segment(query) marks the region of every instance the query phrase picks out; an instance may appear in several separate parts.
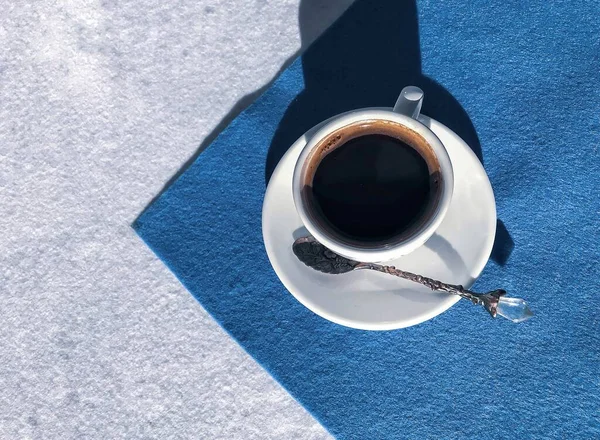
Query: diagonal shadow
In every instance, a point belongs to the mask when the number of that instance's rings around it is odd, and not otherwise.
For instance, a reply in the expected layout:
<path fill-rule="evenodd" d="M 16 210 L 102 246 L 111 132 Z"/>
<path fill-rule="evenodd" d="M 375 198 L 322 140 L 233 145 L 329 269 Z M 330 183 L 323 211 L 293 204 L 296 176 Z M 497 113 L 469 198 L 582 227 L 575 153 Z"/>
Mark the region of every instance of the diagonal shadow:
<path fill-rule="evenodd" d="M 355 0 L 314 0 L 312 1 L 304 1 L 301 5 L 300 21 L 301 33 L 301 46 L 299 50 L 286 60 L 273 78 L 267 83 L 255 91 L 246 95 L 240 99 L 210 133 L 206 136 L 192 156 L 188 158 L 178 171 L 166 182 L 158 193 L 153 197 L 140 214 L 138 218 L 179 178 L 214 141 L 222 131 L 224 131 L 235 118 L 265 92 L 290 65 L 293 61 L 297 59 L 337 17 L 341 15 Z M 303 17 L 311 19 L 302 20 Z"/>

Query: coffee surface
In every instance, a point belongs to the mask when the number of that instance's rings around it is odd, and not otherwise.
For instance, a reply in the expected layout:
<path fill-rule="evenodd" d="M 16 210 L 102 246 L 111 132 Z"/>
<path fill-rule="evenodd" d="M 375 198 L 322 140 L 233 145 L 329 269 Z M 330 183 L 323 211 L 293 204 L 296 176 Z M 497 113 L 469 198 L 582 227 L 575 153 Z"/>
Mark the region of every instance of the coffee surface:
<path fill-rule="evenodd" d="M 369 134 L 352 139 L 332 151 L 323 158 L 316 169 L 312 184 L 312 192 L 315 205 L 325 219 L 338 233 L 351 239 L 363 241 L 380 241 L 400 235 L 421 218 L 428 204 L 431 190 L 429 172 L 426 162 L 415 149 L 398 139 L 390 136 L 378 134 Z"/>

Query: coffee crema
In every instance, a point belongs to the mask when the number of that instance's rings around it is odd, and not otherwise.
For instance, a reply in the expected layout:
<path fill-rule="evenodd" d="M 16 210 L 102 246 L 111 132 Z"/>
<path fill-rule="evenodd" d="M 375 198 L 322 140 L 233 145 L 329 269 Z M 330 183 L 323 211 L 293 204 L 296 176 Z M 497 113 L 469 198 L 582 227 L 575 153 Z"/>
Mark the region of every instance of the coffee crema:
<path fill-rule="evenodd" d="M 308 215 L 325 231 L 337 239 L 353 245 L 367 248 L 373 246 L 398 243 L 408 238 L 432 217 L 439 202 L 442 182 L 439 163 L 432 149 L 422 136 L 409 128 L 396 122 L 381 120 L 356 122 L 332 132 L 319 142 L 307 160 L 304 172 L 302 196 L 308 209 Z"/>

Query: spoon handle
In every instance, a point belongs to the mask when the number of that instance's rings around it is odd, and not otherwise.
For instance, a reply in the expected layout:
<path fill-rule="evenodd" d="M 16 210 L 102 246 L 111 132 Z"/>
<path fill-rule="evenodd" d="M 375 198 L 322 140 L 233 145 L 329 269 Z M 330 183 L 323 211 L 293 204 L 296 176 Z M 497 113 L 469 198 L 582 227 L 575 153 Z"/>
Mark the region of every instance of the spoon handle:
<path fill-rule="evenodd" d="M 398 269 L 393 266 L 387 266 L 371 263 L 359 263 L 355 268 L 355 270 L 365 269 L 372 270 L 388 274 L 414 282 L 418 283 L 435 291 L 442 291 L 459 296 L 468 300 L 477 305 L 483 305 L 494 318 L 496 315 L 496 308 L 500 297 L 506 293 L 502 290 L 498 290 L 482 294 L 471 291 L 460 285 L 447 284 L 437 280 Z"/>

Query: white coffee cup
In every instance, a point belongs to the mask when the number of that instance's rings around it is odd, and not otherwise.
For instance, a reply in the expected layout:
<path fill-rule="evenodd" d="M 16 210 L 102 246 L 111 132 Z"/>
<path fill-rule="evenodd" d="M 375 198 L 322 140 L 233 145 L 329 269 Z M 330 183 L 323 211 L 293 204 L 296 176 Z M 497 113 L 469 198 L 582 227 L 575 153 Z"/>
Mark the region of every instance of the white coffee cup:
<path fill-rule="evenodd" d="M 403 89 L 393 109 L 368 108 L 351 111 L 334 117 L 323 124 L 309 140 L 300 155 L 294 169 L 292 189 L 295 206 L 306 229 L 322 244 L 339 254 L 356 261 L 367 262 L 381 262 L 394 259 L 411 252 L 425 243 L 433 234 L 440 225 L 448 209 L 452 197 L 454 181 L 452 164 L 444 146 L 437 136 L 426 126 L 419 121 L 419 117 L 423 99 L 423 91 L 416 87 L 410 86 Z M 329 226 L 316 209 L 311 199 L 312 179 L 320 161 L 331 151 L 354 137 L 363 135 L 364 126 L 375 132 L 381 128 L 394 131 L 394 135 L 415 149 L 426 161 L 433 187 L 432 196 L 422 217 L 408 230 L 383 242 L 366 242 L 342 236 Z"/>

